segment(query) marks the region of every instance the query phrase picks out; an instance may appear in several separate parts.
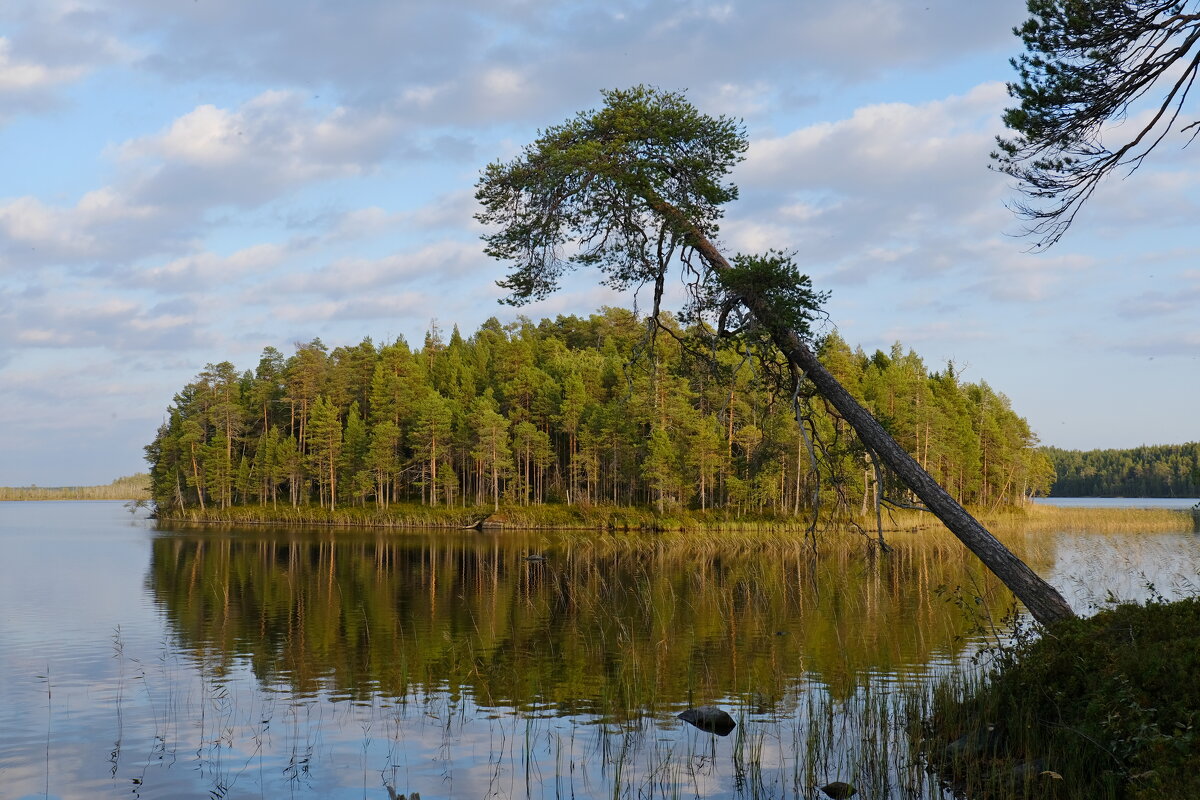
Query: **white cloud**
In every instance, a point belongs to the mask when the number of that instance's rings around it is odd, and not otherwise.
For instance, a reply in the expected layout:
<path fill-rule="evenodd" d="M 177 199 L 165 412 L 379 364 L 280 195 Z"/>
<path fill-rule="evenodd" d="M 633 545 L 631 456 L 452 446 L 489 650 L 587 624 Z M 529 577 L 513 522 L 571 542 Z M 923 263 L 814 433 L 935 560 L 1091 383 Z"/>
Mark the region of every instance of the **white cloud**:
<path fill-rule="evenodd" d="M 210 252 L 195 253 L 175 259 L 161 265 L 137 271 L 136 278 L 140 284 L 164 287 L 172 287 L 184 291 L 201 287 L 217 287 L 228 283 L 253 277 L 281 264 L 289 252 L 286 246 L 273 243 L 264 243 L 242 249 L 224 257 Z"/>
<path fill-rule="evenodd" d="M 778 138 L 752 140 L 746 162 L 738 174 L 756 185 L 813 190 L 819 186 L 844 191 L 860 188 L 898 187 L 913 194 L 925 194 L 928 180 L 947 177 L 952 171 L 960 177 L 965 163 L 972 164 L 977 174 L 986 174 L 987 155 L 999 126 L 998 118 L 1007 98 L 1003 84 L 987 82 L 960 96 L 918 104 L 898 103 L 875 104 L 857 109 L 849 118 L 804 127 Z"/>
<path fill-rule="evenodd" d="M 401 120 L 388 112 L 317 108 L 295 91 L 267 91 L 233 110 L 203 105 L 177 119 L 163 133 L 126 142 L 117 150 L 123 162 L 142 175 L 133 190 L 142 195 L 179 204 L 229 204 L 246 207 L 265 203 L 281 193 L 316 181 L 364 175 L 394 153 L 402 127 Z"/>
<path fill-rule="evenodd" d="M 11 39 L 0 36 L 0 93 L 27 92 L 46 89 L 76 80 L 83 76 L 89 70 L 81 65 L 56 66 L 20 59 L 14 56 Z"/>
<path fill-rule="evenodd" d="M 207 334 L 198 324 L 200 316 L 194 309 L 160 308 L 110 293 L 73 289 L 58 291 L 51 296 L 28 299 L 0 306 L 0 339 L 38 348 L 104 348 L 114 352 L 171 350 L 193 346 L 206 338 Z"/>
<path fill-rule="evenodd" d="M 918 104 L 890 103 L 861 107 L 843 119 L 804 126 L 777 137 L 752 139 L 746 162 L 736 172 L 743 201 L 733 208 L 723 233 L 739 249 L 762 251 L 768 247 L 797 249 L 802 267 L 830 283 L 861 283 L 884 271 L 926 277 L 954 270 L 977 269 L 980 262 L 990 263 L 1012 248 L 996 245 L 1008 216 L 1002 204 L 1004 185 L 997 175 L 987 170 L 988 154 L 1006 96 L 1003 85 L 988 82 L 960 95 Z"/>
<path fill-rule="evenodd" d="M 1082 254 L 1067 254 L 1057 255 L 1018 253 L 1006 249 L 984 264 L 981 280 L 963 290 L 964 297 L 983 295 L 991 300 L 1030 303 L 1041 302 L 1052 299 L 1062 300 L 1067 292 L 1078 294 L 1078 284 L 1085 279 L 1082 274 L 1096 267 L 1096 259 Z"/>
<path fill-rule="evenodd" d="M 340 258 L 313 272 L 301 275 L 290 275 L 275 279 L 269 293 L 278 297 L 300 294 L 314 294 L 335 300 L 362 295 L 388 288 L 396 289 L 418 283 L 425 285 L 443 284 L 490 268 L 490 264 L 476 243 L 446 240 L 434 243 L 414 251 L 395 254 L 380 258 Z"/>
<path fill-rule="evenodd" d="M 0 266 L 27 271 L 41 266 L 72 262 L 92 263 L 135 258 L 162 245 L 164 241 L 162 229 L 164 210 L 123 195 L 114 188 L 107 187 L 84 194 L 73 207 L 50 206 L 33 196 L 20 197 L 0 205 Z"/>

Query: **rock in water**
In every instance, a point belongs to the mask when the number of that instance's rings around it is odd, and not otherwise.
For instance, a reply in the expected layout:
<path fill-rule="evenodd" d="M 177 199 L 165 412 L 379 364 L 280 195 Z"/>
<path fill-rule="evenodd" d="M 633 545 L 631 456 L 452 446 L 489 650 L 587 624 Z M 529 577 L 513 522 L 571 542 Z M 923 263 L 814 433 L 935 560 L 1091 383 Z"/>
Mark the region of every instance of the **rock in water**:
<path fill-rule="evenodd" d="M 707 705 L 688 709 L 679 714 L 678 718 L 693 725 L 701 730 L 722 736 L 726 736 L 736 727 L 736 723 L 728 713 L 716 706 Z"/>
<path fill-rule="evenodd" d="M 834 800 L 846 800 L 856 793 L 856 789 L 850 784 L 839 781 L 835 781 L 820 787 L 821 791 Z"/>

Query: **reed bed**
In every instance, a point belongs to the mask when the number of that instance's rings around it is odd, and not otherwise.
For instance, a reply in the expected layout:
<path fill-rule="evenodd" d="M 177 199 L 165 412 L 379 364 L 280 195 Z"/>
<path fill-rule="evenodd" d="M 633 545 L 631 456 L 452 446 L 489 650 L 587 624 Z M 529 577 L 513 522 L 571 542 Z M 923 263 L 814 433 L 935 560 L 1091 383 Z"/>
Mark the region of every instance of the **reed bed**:
<path fill-rule="evenodd" d="M 879 536 L 874 517 L 843 517 L 832 522 L 822 521 L 814 531 L 809 517 L 786 514 L 740 514 L 730 511 L 675 511 L 661 514 L 650 508 L 603 505 L 590 506 L 551 504 L 532 506 L 502 506 L 498 511 L 489 506 L 433 506 L 417 504 L 394 504 L 386 508 L 372 504 L 332 509 L 308 505 L 294 506 L 284 504 L 158 510 L 159 520 L 210 524 L 409 529 L 418 528 L 603 531 L 720 536 L 724 540 L 807 536 L 811 540 L 865 541 Z M 1200 510 L 1065 508 L 1031 504 L 997 509 L 973 509 L 983 525 L 998 530 L 1121 532 L 1167 532 L 1187 530 L 1200 523 Z M 882 515 L 882 533 L 904 536 L 910 534 L 935 535 L 945 529 L 931 513 L 896 508 Z"/>
<path fill-rule="evenodd" d="M 984 519 L 996 526 L 1019 526 L 1035 530 L 1089 531 L 1097 533 L 1148 532 L 1173 532 L 1190 530 L 1192 526 L 1191 516 L 1188 510 L 1133 508 L 1084 508 L 1051 506 L 1035 504 L 984 514 Z"/>
<path fill-rule="evenodd" d="M 436 506 L 396 503 L 385 508 L 372 504 L 331 509 L 309 505 L 257 505 L 157 510 L 159 520 L 240 525 L 290 525 L 351 528 L 478 528 L 528 530 L 642 531 L 646 532 L 721 531 L 802 532 L 808 528 L 808 519 L 790 515 L 744 514 L 722 511 L 683 511 L 661 514 L 649 508 L 603 505 L 588 506 L 552 504 L 532 506 L 502 506 L 498 511 L 489 506 Z"/>

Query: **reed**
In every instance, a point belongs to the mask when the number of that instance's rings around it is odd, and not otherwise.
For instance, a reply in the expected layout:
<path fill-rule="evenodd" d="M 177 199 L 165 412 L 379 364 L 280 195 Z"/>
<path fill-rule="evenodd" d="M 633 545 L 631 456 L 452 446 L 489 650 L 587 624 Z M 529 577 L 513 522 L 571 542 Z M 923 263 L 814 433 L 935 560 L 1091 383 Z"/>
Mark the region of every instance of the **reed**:
<path fill-rule="evenodd" d="M 1079 508 L 1028 504 L 1023 506 L 1004 509 L 983 517 L 994 525 L 1013 525 L 1041 531 L 1049 530 L 1103 532 L 1115 533 L 1124 532 L 1173 532 L 1190 530 L 1191 522 L 1188 510 L 1131 508 Z"/>
<path fill-rule="evenodd" d="M 254 505 L 214 508 L 158 509 L 158 519 L 200 523 L 222 523 L 240 525 L 287 525 L 378 528 L 474 528 L 526 530 L 562 530 L 672 532 L 712 530 L 723 531 L 804 531 L 808 522 L 791 515 L 737 515 L 730 512 L 683 511 L 660 514 L 649 508 L 602 505 L 589 506 L 552 504 L 529 506 L 502 506 L 497 512 L 490 506 L 457 507 L 396 503 L 385 508 L 372 504 L 331 509 L 308 505 Z"/>
<path fill-rule="evenodd" d="M 739 514 L 725 510 L 710 511 L 682 510 L 660 513 L 649 507 L 602 505 L 508 505 L 496 510 L 489 506 L 433 506 L 410 503 L 382 507 L 372 504 L 345 507 L 241 505 L 224 508 L 158 509 L 159 520 L 208 524 L 411 529 L 421 528 L 592 531 L 619 533 L 685 534 L 693 544 L 718 536 L 721 544 L 808 538 L 811 542 L 862 550 L 878 533 L 873 517 L 846 517 L 822 523 L 812 532 L 809 517 L 786 514 Z M 982 523 L 1000 533 L 1011 531 L 1165 532 L 1187 530 L 1200 523 L 1200 510 L 1064 508 L 1029 504 L 1017 507 L 973 510 Z M 933 514 L 906 509 L 893 509 L 884 515 L 882 532 L 890 545 L 917 533 L 923 538 L 949 536 Z"/>
<path fill-rule="evenodd" d="M 1200 797 L 1200 776 L 1194 768 L 1200 757 L 1200 742 L 1192 729 L 1200 711 L 1200 696 L 1191 677 L 1197 664 L 1200 598 L 1169 603 L 1121 604 L 1088 619 L 1064 622 L 1038 639 L 1018 632 L 1014 645 L 995 651 L 995 659 L 985 673 L 962 672 L 950 675 L 937 686 L 927 708 L 913 707 L 913 717 L 926 719 L 917 745 L 931 765 L 958 791 L 970 797 L 1150 800 L 1157 797 Z"/>

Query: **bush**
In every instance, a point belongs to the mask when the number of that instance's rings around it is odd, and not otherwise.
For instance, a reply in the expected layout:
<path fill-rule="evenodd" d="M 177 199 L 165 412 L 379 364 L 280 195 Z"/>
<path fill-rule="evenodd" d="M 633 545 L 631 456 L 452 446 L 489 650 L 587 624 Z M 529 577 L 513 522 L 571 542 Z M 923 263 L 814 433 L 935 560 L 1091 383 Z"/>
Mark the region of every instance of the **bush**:
<path fill-rule="evenodd" d="M 991 673 L 980 683 L 941 687 L 929 723 L 927 757 L 942 776 L 972 797 L 1034 797 L 1125 798 L 1200 797 L 1200 744 L 1195 729 L 1200 707 L 1200 598 L 1169 603 L 1121 604 L 1087 619 L 1070 620 L 1002 652 Z"/>

